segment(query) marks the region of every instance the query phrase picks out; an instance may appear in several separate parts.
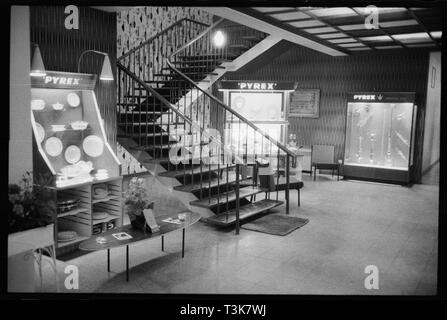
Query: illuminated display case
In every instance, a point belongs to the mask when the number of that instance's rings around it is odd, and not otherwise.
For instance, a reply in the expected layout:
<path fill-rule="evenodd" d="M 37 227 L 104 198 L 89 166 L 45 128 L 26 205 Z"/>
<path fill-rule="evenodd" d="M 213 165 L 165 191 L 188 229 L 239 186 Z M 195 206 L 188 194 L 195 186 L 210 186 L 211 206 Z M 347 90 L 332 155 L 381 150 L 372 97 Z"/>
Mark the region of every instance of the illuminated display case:
<path fill-rule="evenodd" d="M 220 90 L 224 92 L 224 102 L 245 118 L 253 123 L 261 130 L 280 143 L 285 145 L 286 141 L 288 124 L 286 111 L 288 106 L 289 94 L 294 91 L 295 83 L 291 82 L 251 82 L 229 81 L 221 81 L 221 86 Z M 256 150 L 246 150 L 255 154 L 278 152 L 277 148 L 266 139 L 262 139 L 259 135 L 254 134 L 253 129 L 246 126 L 240 126 L 238 121 L 231 116 L 231 113 L 227 113 L 227 120 L 225 138 L 226 143 L 231 145 L 234 150 L 242 152 L 246 149 L 246 143 L 249 149 L 253 149 L 253 145 Z"/>
<path fill-rule="evenodd" d="M 67 248 L 73 249 L 80 242 L 96 234 L 122 225 L 122 178 L 120 174 L 120 163 L 107 140 L 101 116 L 93 89 L 96 83 L 96 75 L 48 71 L 45 76 L 31 76 L 31 121 L 34 137 L 33 168 L 34 174 L 49 173 L 54 177 L 52 188 L 56 189 L 57 207 L 57 217 L 55 225 L 56 245 L 59 253 Z"/>
<path fill-rule="evenodd" d="M 404 184 L 410 183 L 413 163 L 414 130 L 416 117 L 415 94 L 411 93 L 352 93 L 348 95 L 344 164 L 344 178 L 356 178 Z"/>

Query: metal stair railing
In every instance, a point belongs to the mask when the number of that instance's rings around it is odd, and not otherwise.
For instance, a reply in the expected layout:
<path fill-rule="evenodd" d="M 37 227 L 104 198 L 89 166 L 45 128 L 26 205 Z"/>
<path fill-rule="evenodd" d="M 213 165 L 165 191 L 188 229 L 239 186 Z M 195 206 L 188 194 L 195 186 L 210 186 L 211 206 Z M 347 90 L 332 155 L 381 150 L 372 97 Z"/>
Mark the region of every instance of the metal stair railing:
<path fill-rule="evenodd" d="M 207 73 L 202 70 L 211 70 L 226 61 L 233 59 L 240 54 L 239 48 L 246 49 L 250 46 L 244 42 L 240 43 L 238 39 L 262 38 L 262 33 L 244 26 L 237 26 L 224 20 L 220 19 L 182 47 L 171 54 L 167 62 L 170 69 L 180 78 L 184 80 L 178 84 L 178 90 L 182 89 L 187 92 L 197 92 L 194 102 L 191 94 L 190 100 L 189 119 L 195 118 L 199 123 L 201 127 L 214 127 L 224 138 L 225 144 L 229 146 L 238 157 L 243 159 L 243 166 L 253 165 L 257 162 L 268 162 L 271 169 L 277 172 L 277 184 L 279 180 L 279 173 L 283 173 L 286 178 L 286 188 L 285 192 L 286 204 L 286 213 L 289 214 L 289 183 L 290 159 L 294 154 L 270 135 L 262 130 L 253 123 L 211 94 L 211 88 L 207 90 L 202 89 L 198 82 Z M 219 48 L 213 45 L 213 38 L 218 30 L 226 32 L 231 28 L 236 29 L 237 33 L 230 32 L 232 36 L 225 46 Z M 236 233 L 239 233 L 239 193 L 236 191 Z M 195 77 L 194 79 L 186 74 L 185 69 L 194 71 L 189 73 Z M 236 173 L 240 171 L 240 164 L 236 164 Z M 276 191 L 276 200 L 278 200 L 278 191 Z M 239 184 L 234 187 L 239 191 Z"/>

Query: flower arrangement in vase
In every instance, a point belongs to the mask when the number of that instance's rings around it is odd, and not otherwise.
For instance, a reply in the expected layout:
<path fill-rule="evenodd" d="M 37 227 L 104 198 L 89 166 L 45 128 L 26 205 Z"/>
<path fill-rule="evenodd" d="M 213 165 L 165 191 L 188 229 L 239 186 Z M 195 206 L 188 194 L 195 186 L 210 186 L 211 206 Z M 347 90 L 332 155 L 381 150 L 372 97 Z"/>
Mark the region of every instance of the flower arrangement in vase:
<path fill-rule="evenodd" d="M 45 226 L 53 223 L 57 211 L 54 192 L 47 186 L 51 185 L 52 177 L 48 177 L 41 175 L 33 179 L 31 172 L 27 171 L 22 177 L 21 181 L 17 184 L 9 184 L 8 189 L 8 232 L 13 233 L 17 232 Z"/>
<path fill-rule="evenodd" d="M 134 228 L 143 230 L 144 232 L 147 228 L 146 221 L 142 210 L 149 209 L 153 209 L 154 203 L 150 201 L 145 184 L 145 180 L 141 178 L 133 177 L 130 181 L 128 190 L 124 194 L 125 202 L 124 200 L 126 214 L 130 217 L 131 224 Z"/>

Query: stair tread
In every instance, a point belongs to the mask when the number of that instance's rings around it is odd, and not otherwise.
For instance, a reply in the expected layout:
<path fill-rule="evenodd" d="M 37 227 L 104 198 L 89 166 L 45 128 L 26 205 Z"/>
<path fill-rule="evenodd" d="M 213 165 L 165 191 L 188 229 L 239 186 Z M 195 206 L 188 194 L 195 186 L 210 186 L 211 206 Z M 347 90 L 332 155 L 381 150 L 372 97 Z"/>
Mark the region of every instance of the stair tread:
<path fill-rule="evenodd" d="M 129 149 L 136 150 L 142 150 L 142 151 L 146 150 L 163 149 L 169 149 L 172 145 L 173 143 L 169 144 L 158 144 L 151 146 L 153 145 L 143 146 L 132 147 Z"/>
<path fill-rule="evenodd" d="M 227 202 L 227 195 L 229 203 L 236 200 L 236 195 L 235 191 L 230 191 L 224 193 L 200 200 L 195 200 L 190 202 L 191 205 L 201 207 L 207 208 L 211 208 L 217 206 L 218 204 L 222 204 Z M 242 198 L 263 192 L 262 190 L 256 187 L 245 187 L 239 189 L 239 197 Z"/>
<path fill-rule="evenodd" d="M 283 201 L 279 201 L 268 199 L 264 199 L 259 201 L 252 203 L 247 204 L 239 208 L 239 219 L 242 220 L 255 215 L 261 213 L 278 206 L 284 203 Z M 234 224 L 236 221 L 236 208 L 228 211 L 206 218 L 206 221 L 215 224 L 223 226 L 228 226 Z"/>
<path fill-rule="evenodd" d="M 199 166 L 192 169 L 193 170 L 189 169 L 183 170 L 184 169 L 164 172 L 159 174 L 160 176 L 167 177 L 171 177 L 173 178 L 177 177 L 181 177 L 185 175 L 192 175 L 202 173 L 210 172 L 218 170 L 223 170 L 227 168 L 227 166 L 210 165 L 199 165 Z M 228 168 L 236 166 L 234 165 L 229 165 Z"/>
<path fill-rule="evenodd" d="M 202 185 L 200 182 L 196 182 L 193 184 L 189 184 L 177 186 L 174 187 L 175 190 L 185 192 L 191 192 L 200 191 L 200 189 L 203 189 L 211 187 L 211 188 L 215 187 L 219 185 L 224 185 L 228 183 L 232 183 L 236 181 L 236 174 L 233 172 L 228 172 L 228 180 L 227 178 L 227 174 L 225 173 L 222 177 L 218 179 L 219 178 L 206 179 L 202 180 Z M 222 165 L 221 167 L 226 167 L 226 165 Z"/>
<path fill-rule="evenodd" d="M 211 62 L 217 62 L 217 60 L 219 64 L 222 63 L 226 62 L 230 62 L 233 60 L 227 59 L 203 59 L 199 60 L 184 60 L 172 62 L 175 64 L 190 64 L 194 63 Z"/>
<path fill-rule="evenodd" d="M 134 137 L 156 137 L 169 136 L 169 133 L 167 132 L 156 132 L 155 134 L 153 133 L 125 133 L 121 134 L 121 136 Z"/>

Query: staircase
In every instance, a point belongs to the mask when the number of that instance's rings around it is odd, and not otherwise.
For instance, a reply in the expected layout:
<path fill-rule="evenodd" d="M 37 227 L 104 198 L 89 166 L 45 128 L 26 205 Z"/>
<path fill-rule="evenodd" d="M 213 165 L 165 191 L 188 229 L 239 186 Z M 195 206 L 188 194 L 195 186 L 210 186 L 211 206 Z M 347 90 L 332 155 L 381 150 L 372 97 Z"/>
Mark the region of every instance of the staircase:
<path fill-rule="evenodd" d="M 288 187 L 291 152 L 212 94 L 212 84 L 226 72 L 248 56 L 255 57 L 256 50 L 264 50 L 276 42 L 266 34 L 226 20 L 222 19 L 209 26 L 184 18 L 118 59 L 118 94 L 117 115 L 119 131 L 118 136 L 119 141 L 129 141 L 123 145 L 137 156 L 141 162 L 194 210 L 200 212 L 204 221 L 221 226 L 235 226 L 238 234 L 241 220 L 261 213 L 283 204 L 278 198 L 278 191 L 275 200 L 267 198 L 256 201 L 256 194 L 266 192 L 257 187 L 257 163 L 263 162 L 268 163 L 273 171 L 285 173 Z M 220 49 L 213 44 L 213 38 L 218 29 L 226 35 L 227 43 Z M 285 191 L 286 213 L 289 211 L 289 187 Z"/>

